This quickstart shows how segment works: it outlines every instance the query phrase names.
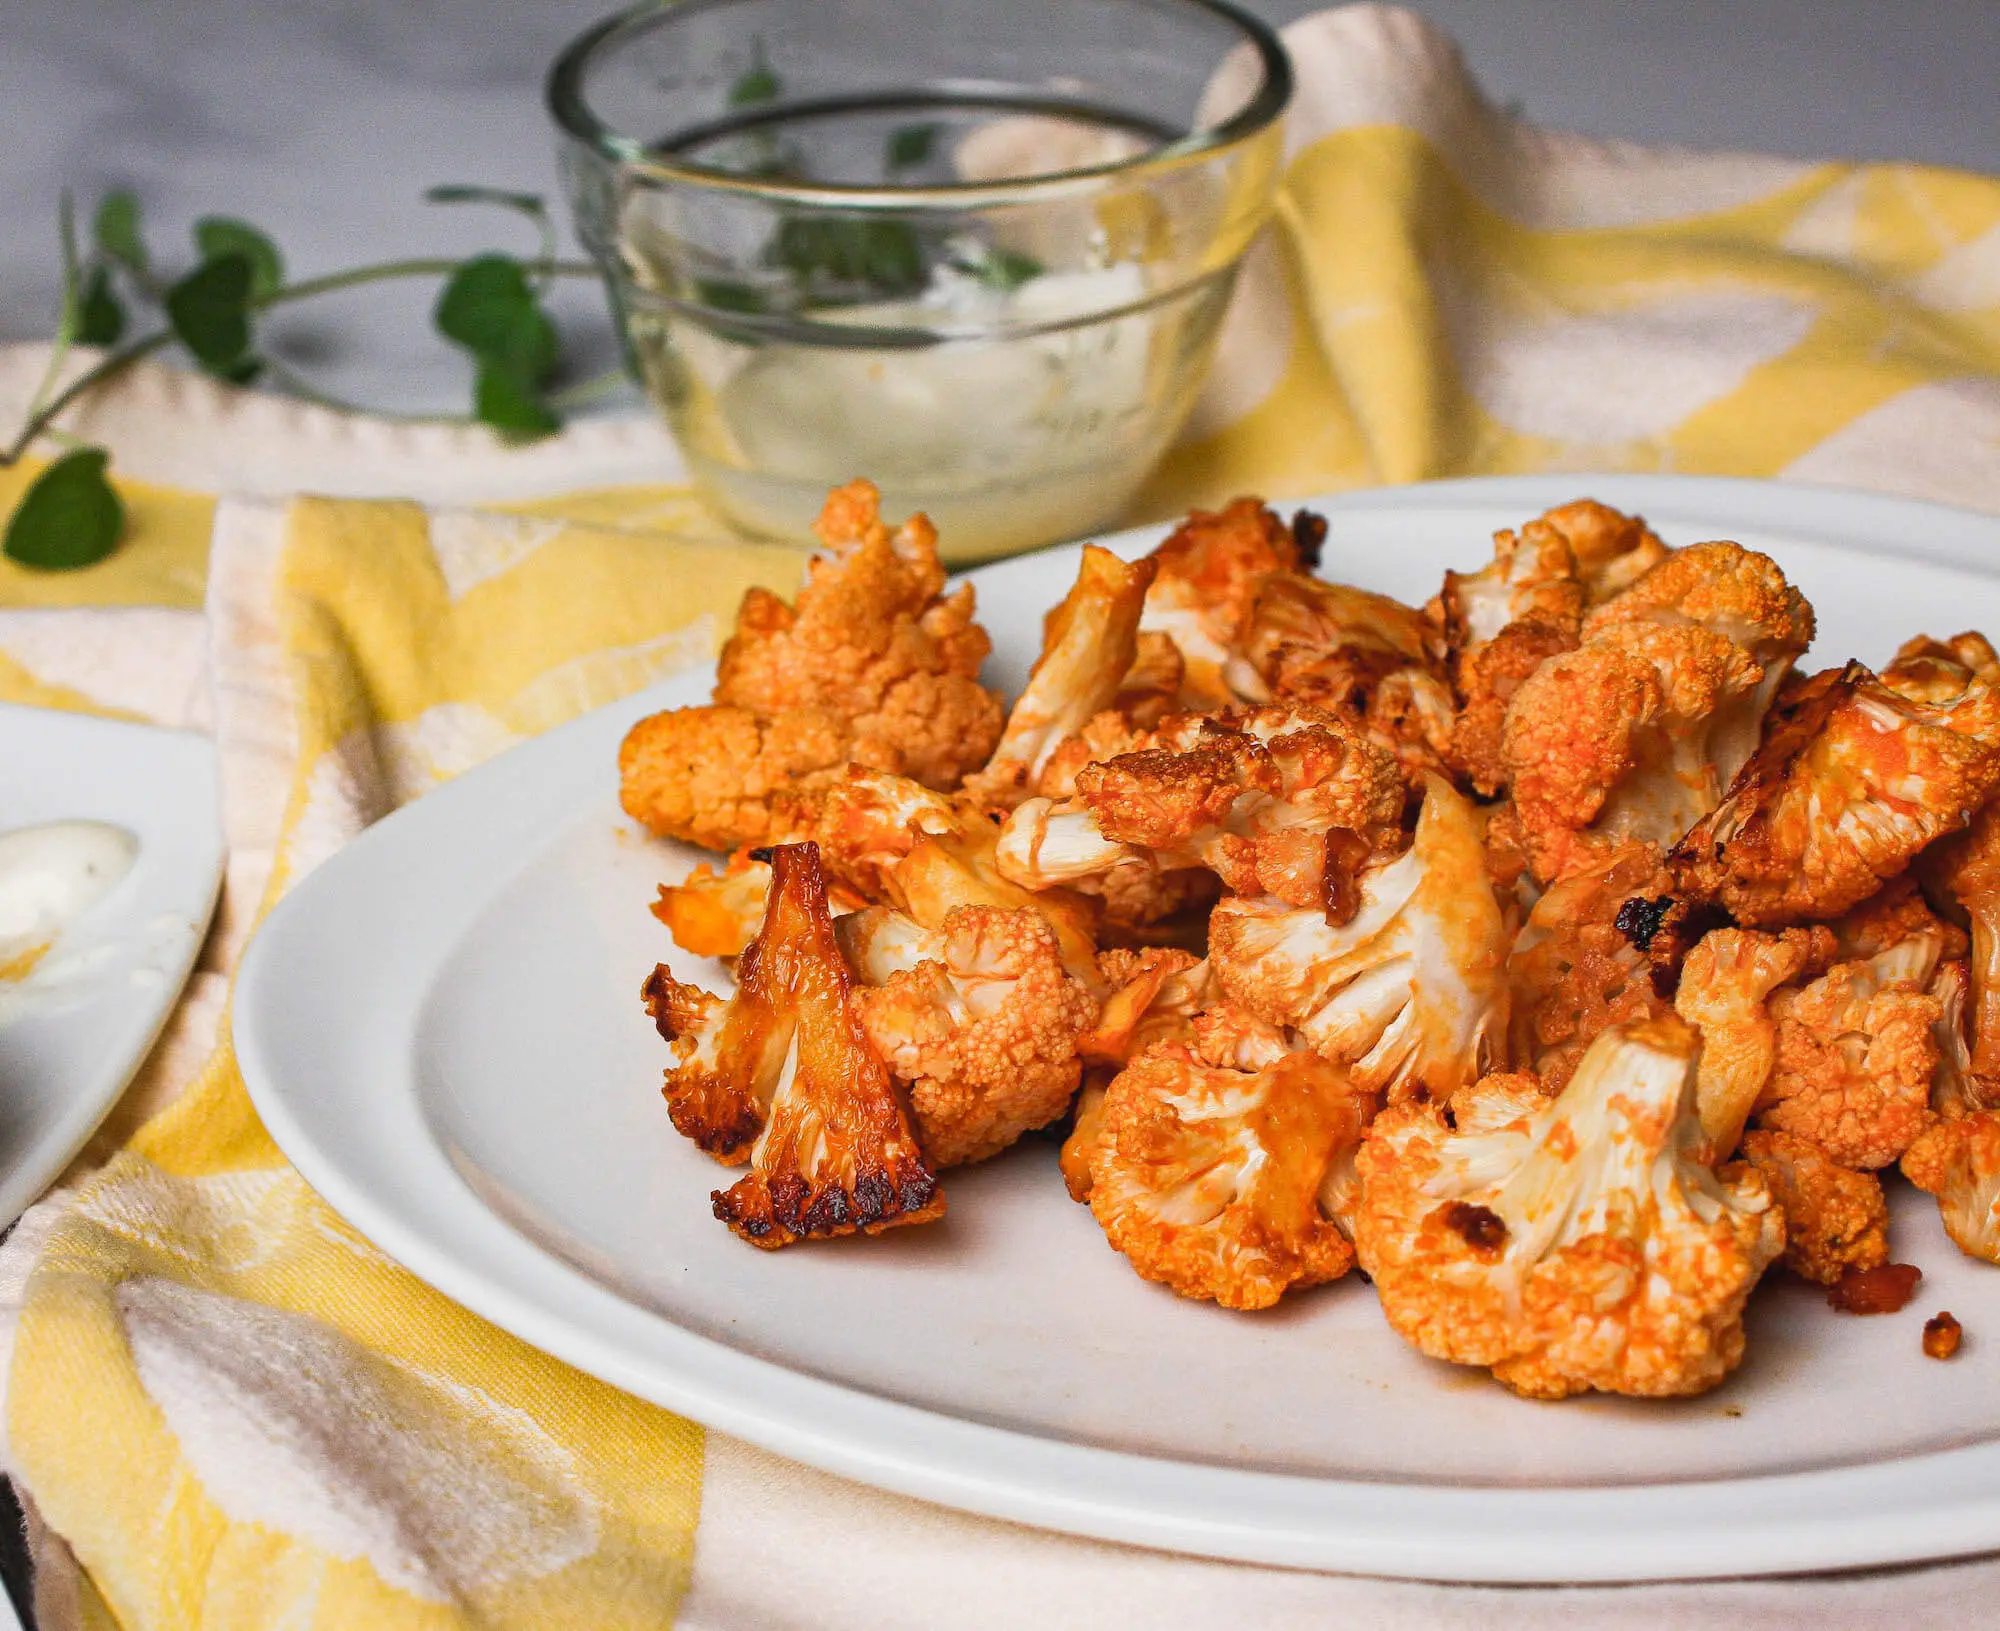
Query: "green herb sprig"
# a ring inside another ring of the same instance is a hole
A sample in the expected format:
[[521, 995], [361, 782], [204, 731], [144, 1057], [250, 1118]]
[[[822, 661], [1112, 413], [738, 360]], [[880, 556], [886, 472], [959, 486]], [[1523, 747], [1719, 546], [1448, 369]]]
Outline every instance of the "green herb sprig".
[[[453, 422], [484, 423], [511, 439], [532, 440], [559, 429], [563, 405], [600, 393], [605, 381], [589, 381], [563, 394], [551, 389], [560, 359], [560, 336], [543, 303], [555, 278], [598, 276], [594, 266], [557, 259], [555, 230], [544, 201], [532, 194], [458, 185], [433, 188], [426, 196], [431, 203], [493, 205], [520, 213], [536, 226], [540, 245], [531, 261], [495, 252], [464, 259], [422, 258], [382, 262], [306, 279], [290, 280], [281, 250], [269, 235], [233, 216], [206, 216], [193, 225], [193, 264], [175, 277], [162, 274], [146, 242], [138, 198], [124, 189], [105, 194], [93, 215], [89, 250], [80, 253], [71, 199], [61, 199], [58, 226], [62, 263], [62, 304], [47, 368], [16, 437], [0, 448], [0, 468], [15, 464], [44, 437], [66, 450], [32, 482], [7, 523], [0, 550], [23, 566], [66, 571], [95, 564], [114, 550], [125, 527], [125, 510], [109, 479], [110, 453], [61, 431], [56, 422], [71, 405], [150, 355], [176, 345], [205, 373], [235, 384], [266, 377], [309, 399], [342, 408], [258, 349], [258, 320], [275, 307], [377, 282], [414, 278], [442, 279], [432, 321], [438, 333], [470, 354], [474, 369], [471, 411]], [[76, 345], [102, 348], [105, 354], [59, 390], [64, 363]], [[162, 322], [128, 340], [140, 308], [156, 308]]]

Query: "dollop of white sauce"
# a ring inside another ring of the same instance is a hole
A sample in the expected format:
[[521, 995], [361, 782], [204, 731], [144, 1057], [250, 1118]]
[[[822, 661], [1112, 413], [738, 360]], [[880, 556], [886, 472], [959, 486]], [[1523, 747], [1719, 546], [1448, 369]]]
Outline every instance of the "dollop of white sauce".
[[97, 821], [63, 820], [16, 829], [0, 835], [0, 967], [47, 948], [68, 927], [112, 891], [130, 871], [138, 856], [138, 840], [123, 828]]

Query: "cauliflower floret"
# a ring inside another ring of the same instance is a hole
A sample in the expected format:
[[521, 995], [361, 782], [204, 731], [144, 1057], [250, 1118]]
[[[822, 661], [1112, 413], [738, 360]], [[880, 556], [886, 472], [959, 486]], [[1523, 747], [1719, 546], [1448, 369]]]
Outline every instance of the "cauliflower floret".
[[1930, 1122], [1930, 1091], [1940, 1057], [1932, 1029], [1941, 1014], [1940, 1000], [1925, 989], [1936, 970], [1896, 947], [1874, 957], [1837, 963], [1805, 986], [1778, 989], [1768, 1007], [1776, 1026], [1775, 1066], [1758, 1103], [1758, 1124], [1810, 1139], [1839, 1165], [1871, 1170], [1894, 1162]]
[[1532, 536], [1541, 527], [1557, 532], [1570, 550], [1592, 606], [1612, 599], [1664, 561], [1671, 552], [1640, 517], [1631, 516], [1591, 499], [1580, 499], [1551, 510], [1525, 526], [1523, 532]]
[[1210, 961], [1221, 988], [1235, 1004], [1272, 1024], [1294, 1029], [1327, 1059], [1351, 1070], [1359, 1087], [1400, 1098], [1425, 1091], [1442, 1098], [1476, 1075], [1504, 1044], [1508, 996], [1504, 969], [1511, 932], [1486, 873], [1478, 817], [1464, 798], [1439, 776], [1429, 783], [1411, 847], [1403, 854], [1359, 874], [1356, 911], [1336, 925], [1322, 908], [1297, 908], [1271, 897], [1225, 897], [1210, 923]]
[[1711, 1159], [1718, 1162], [1729, 1157], [1741, 1142], [1744, 1127], [1771, 1078], [1777, 1059], [1779, 1025], [1767, 1005], [1774, 991], [1825, 969], [1836, 955], [1833, 932], [1817, 927], [1788, 929], [1777, 933], [1727, 928], [1709, 932], [1685, 958], [1675, 999], [1676, 1013], [1699, 1031], [1702, 1043], [1698, 1077], [1698, 1108]]
[[1565, 1085], [1582, 1054], [1601, 1032], [1613, 1025], [1660, 1018], [1672, 1011], [1671, 961], [1656, 963], [1651, 952], [1655, 940], [1674, 941], [1669, 923], [1682, 911], [1653, 849], [1633, 841], [1601, 853], [1559, 879], [1536, 898], [1509, 956], [1508, 975], [1511, 999], [1510, 1051], [1514, 1060], [1558, 1089]]
[[1316, 710], [1270, 707], [1221, 721], [1184, 717], [1164, 726], [1151, 747], [1082, 767], [1072, 801], [1031, 800], [1014, 811], [1000, 834], [997, 855], [1002, 871], [1031, 888], [1062, 882], [1084, 888], [1120, 869], [1137, 867], [1165, 875], [1205, 866], [1239, 891], [1270, 893], [1296, 904], [1322, 904], [1343, 893], [1358, 863], [1399, 836], [1404, 797], [1402, 779], [1391, 759], [1337, 717]]
[[888, 1071], [862, 1029], [828, 909], [815, 846], [808, 843], [773, 849], [771, 890], [763, 927], [738, 964], [738, 990], [727, 1002], [673, 980], [665, 964], [656, 969], [644, 988], [648, 1009], [677, 1056], [664, 1089], [675, 1128], [727, 1164], [750, 1160], [750, 1171], [727, 1191], [712, 1195], [714, 1215], [751, 1243], [770, 1250], [804, 1238], [881, 1230], [941, 1216], [945, 1199], [920, 1149]]
[[1186, 1296], [1244, 1310], [1272, 1306], [1290, 1288], [1338, 1279], [1354, 1262], [1350, 1241], [1320, 1207], [1319, 1189], [1338, 1153], [1361, 1139], [1375, 1103], [1341, 1071], [1309, 1053], [1288, 1054], [1253, 1070], [1208, 1063], [1186, 1044], [1169, 1044], [1140, 1054], [1108, 1085], [1090, 1158], [1089, 1206], [1113, 1247], [1127, 1257], [1139, 1274]]
[[831, 493], [814, 529], [831, 555], [813, 560], [795, 607], [759, 588], [746, 593], [734, 632], [719, 660], [714, 702], [774, 717], [802, 708], [827, 711], [850, 723], [853, 759], [947, 789], [989, 758], [1001, 732], [1002, 699], [978, 685], [977, 674], [991, 643], [974, 619], [974, 591], [968, 584], [946, 597], [934, 530], [920, 514], [892, 534], [879, 517], [879, 494], [870, 483], [858, 481]]
[[1941, 1220], [1949, 1238], [1967, 1255], [2000, 1266], [2000, 1110], [1980, 1110], [1938, 1122], [1914, 1142], [1902, 1157], [1901, 1170], [1916, 1187], [1934, 1196], [1938, 1202]]
[[1442, 667], [1443, 642], [1437, 627], [1421, 613], [1387, 596], [1294, 573], [1274, 573], [1262, 580], [1241, 638], [1241, 650], [1224, 671], [1232, 692], [1254, 700], [1304, 704], [1347, 715], [1415, 776], [1439, 768], [1451, 734], [1454, 704]]
[[842, 944], [865, 986], [855, 1002], [866, 1034], [907, 1092], [920, 1142], [937, 1170], [985, 1159], [1065, 1113], [1077, 1088], [1081, 1070], [1077, 1041], [1096, 1019], [1099, 1006], [1091, 993], [1065, 970], [1049, 923], [1032, 910], [965, 907], [952, 909], [934, 931], [875, 907], [842, 922]]
[[1722, 1179], [1697, 1158], [1703, 1138], [1695, 1105], [1695, 1038], [1670, 1018], [1602, 1032], [1559, 1097], [1502, 1125], [1477, 1117], [1478, 1130], [1454, 1129], [1439, 1104], [1391, 1106], [1378, 1118], [1357, 1160], [1362, 1184], [1354, 1244], [1393, 1329], [1431, 1357], [1490, 1368], [1497, 1379], [1528, 1397], [1558, 1398], [1590, 1389], [1641, 1396], [1693, 1395], [1719, 1383], [1741, 1358], [1743, 1305], [1762, 1272], [1784, 1247], [1784, 1222], [1762, 1178], [1748, 1169]]
[[845, 763], [866, 753], [842, 718], [827, 710], [802, 708], [767, 717], [737, 707], [705, 706], [670, 710], [641, 719], [627, 734], [620, 749], [621, 804], [628, 814], [656, 834], [724, 852], [789, 836], [793, 801], [831, 783]]
[[1982, 634], [1968, 630], [1943, 643], [1922, 635], [1900, 646], [1892, 663], [1881, 673], [1882, 684], [1899, 695], [1935, 706], [1947, 706], [1963, 697], [1975, 685], [2000, 687], [2000, 657]]
[[1085, 545], [1075, 586], [1045, 620], [1042, 652], [1008, 717], [998, 747], [984, 768], [966, 779], [965, 793], [980, 802], [1007, 807], [1019, 802], [1034, 786], [1056, 748], [1117, 701], [1138, 654], [1138, 623], [1158, 564], [1150, 558], [1129, 564], [1096, 545]]
[[[1148, 593], [1140, 629], [1170, 635], [1184, 661], [1179, 706], [1195, 712], [1222, 709], [1253, 698], [1238, 697], [1223, 675], [1238, 644], [1260, 581], [1271, 572], [1295, 572], [1302, 564], [1300, 522], [1290, 529], [1257, 498], [1241, 496], [1217, 513], [1195, 511], [1151, 555], [1158, 572]], [[1315, 551], [1325, 524], [1300, 511]]]
[[770, 881], [768, 851], [761, 848], [737, 849], [720, 875], [708, 864], [697, 865], [680, 885], [662, 885], [651, 911], [666, 926], [676, 945], [693, 955], [718, 958], [737, 957], [754, 938], [763, 920]]
[[1742, 1157], [1762, 1174], [1785, 1220], [1784, 1265], [1805, 1278], [1824, 1285], [1836, 1284], [1849, 1269], [1869, 1269], [1888, 1261], [1886, 1198], [1876, 1174], [1838, 1166], [1812, 1141], [1775, 1131], [1757, 1130], [1742, 1138]]
[[1992, 1084], [1975, 1077], [1964, 1025], [1971, 983], [1963, 963], [1946, 963], [1939, 969], [1930, 989], [1939, 1002], [1939, 1016], [1933, 1030], [1940, 1060], [1932, 1084], [1932, 1106], [1938, 1118], [1912, 1142], [1901, 1158], [1901, 1171], [1917, 1187], [1936, 1197], [1946, 1234], [1969, 1256], [2000, 1265], [2000, 1110], [1991, 1105]]
[[1995, 1096], [2000, 1098], [2000, 801], [1987, 803], [1974, 818], [1968, 830], [1937, 846], [1929, 875], [1965, 913], [1970, 926], [1970, 1074], [1995, 1084]]
[[1765, 713], [1813, 629], [1810, 610], [1769, 559], [1732, 544], [1712, 543], [1677, 551], [1629, 589], [1588, 616], [1578, 649], [1552, 656], [1521, 682], [1506, 713], [1500, 751], [1537, 877], [1552, 880], [1610, 843], [1637, 839], [1665, 849], [1711, 810], [1756, 748]]
[[1085, 1078], [1075, 1106], [1072, 1128], [1061, 1149], [1060, 1166], [1071, 1198], [1081, 1203], [1089, 1198], [1091, 1150], [1101, 1129], [1105, 1089], [1112, 1077], [1140, 1052], [1171, 1042], [1193, 1043], [1193, 1021], [1212, 998], [1213, 982], [1207, 962], [1176, 948], [1112, 949], [1098, 953], [1099, 972], [1106, 991], [1096, 1024], [1078, 1040], [1077, 1051], [1086, 1064]]
[[1528, 523], [1520, 535], [1506, 529], [1494, 534], [1494, 558], [1484, 569], [1469, 574], [1447, 571], [1435, 606], [1453, 669], [1470, 653], [1498, 638], [1507, 627], [1525, 619], [1578, 634], [1589, 600], [1569, 544], [1557, 529], [1540, 520]]
[[1484, 796], [1491, 797], [1506, 790], [1511, 774], [1504, 752], [1506, 715], [1523, 684], [1550, 659], [1574, 650], [1579, 640], [1572, 628], [1532, 618], [1508, 624], [1497, 636], [1462, 653], [1454, 668], [1453, 682], [1457, 705], [1445, 756], [1448, 766]]
[[1802, 683], [1773, 711], [1760, 746], [1735, 778], [1722, 802], [1676, 844], [1668, 859], [1682, 887], [1723, 904], [1742, 924], [1759, 927], [1838, 916], [1874, 893], [1934, 839], [1963, 827], [2000, 781], [2000, 694], [1980, 685], [1951, 707], [1934, 707], [1898, 696], [1856, 662]]

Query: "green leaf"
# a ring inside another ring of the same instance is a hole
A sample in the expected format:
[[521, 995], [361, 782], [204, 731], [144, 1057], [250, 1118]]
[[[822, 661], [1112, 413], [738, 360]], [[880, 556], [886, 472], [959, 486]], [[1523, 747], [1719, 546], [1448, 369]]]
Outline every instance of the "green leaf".
[[509, 436], [526, 440], [548, 435], [560, 428], [560, 418], [543, 402], [535, 389], [508, 365], [482, 359], [475, 382], [474, 413], [480, 421]]
[[100, 201], [93, 223], [93, 238], [98, 254], [142, 276], [148, 272], [150, 261], [140, 233], [140, 206], [136, 195], [128, 190], [119, 189], [105, 194]]
[[909, 168], [927, 163], [932, 156], [940, 127], [934, 122], [899, 127], [892, 131], [887, 139], [885, 156], [887, 165], [892, 170]]
[[228, 255], [242, 255], [250, 265], [250, 299], [262, 302], [283, 284], [284, 272], [282, 257], [274, 242], [265, 234], [241, 220], [229, 217], [209, 216], [197, 221], [192, 232], [202, 261], [213, 261]]
[[770, 256], [804, 280], [872, 297], [913, 292], [925, 283], [924, 254], [915, 230], [904, 221], [795, 216], [781, 223]]
[[735, 107], [751, 106], [775, 100], [782, 93], [782, 80], [769, 64], [762, 38], [753, 39], [751, 67], [733, 83], [728, 94], [728, 105]]
[[70, 570], [89, 566], [111, 554], [122, 532], [125, 518], [124, 506], [106, 478], [109, 454], [98, 448], [85, 448], [69, 453], [48, 466], [28, 489], [7, 526], [3, 548], [8, 558], [41, 570]]
[[493, 188], [474, 184], [449, 184], [430, 187], [423, 195], [425, 201], [438, 204], [489, 204], [513, 210], [526, 216], [540, 224], [547, 219], [548, 212], [544, 201], [539, 195]]
[[986, 286], [1001, 292], [1010, 292], [1043, 273], [1045, 267], [1032, 256], [1005, 249], [993, 248], [965, 267]]
[[75, 338], [79, 343], [96, 346], [114, 345], [124, 332], [126, 318], [124, 310], [112, 288], [107, 267], [100, 263], [91, 266], [78, 301]]
[[248, 256], [232, 251], [208, 260], [170, 287], [163, 302], [174, 334], [207, 372], [229, 379], [242, 366], [250, 350], [251, 334], [249, 307], [254, 272]]
[[479, 360], [506, 368], [531, 388], [545, 380], [557, 359], [558, 343], [554, 325], [541, 308], [523, 265], [509, 257], [492, 253], [469, 260], [459, 267], [442, 290], [433, 316], [436, 327], [447, 338], [467, 349]]

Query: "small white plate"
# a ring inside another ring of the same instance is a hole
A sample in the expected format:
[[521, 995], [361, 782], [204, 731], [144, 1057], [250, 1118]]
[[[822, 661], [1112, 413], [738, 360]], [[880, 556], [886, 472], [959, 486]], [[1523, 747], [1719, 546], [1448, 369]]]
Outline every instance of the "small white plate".
[[113, 890], [67, 928], [22, 981], [0, 984], [0, 1224], [11, 1223], [65, 1168], [114, 1106], [156, 1040], [193, 966], [215, 904], [224, 859], [213, 745], [203, 736], [51, 710], [0, 704], [0, 831], [71, 819], [102, 821], [127, 830], [139, 843], [132, 869]]
[[[696, 857], [642, 835], [617, 812], [615, 750], [627, 723], [654, 709], [706, 700], [711, 673], [693, 673], [538, 739], [383, 822], [313, 874], [271, 917], [251, 949], [236, 996], [240, 1063], [265, 1124], [311, 1184], [377, 1243], [437, 1287], [529, 1341], [620, 1386], [799, 1460], [914, 1495], [1055, 1529], [1267, 1563], [1459, 1580], [1625, 1580], [1855, 1567], [2000, 1548], [2000, 1274], [1951, 1248], [1923, 1196], [1900, 1193], [1893, 1248], [1926, 1271], [1918, 1302], [1895, 1318], [1836, 1316], [1803, 1284], [1772, 1284], [1752, 1305], [1748, 1362], [1723, 1388], [1698, 1400], [1523, 1402], [1478, 1373], [1427, 1362], [1392, 1336], [1359, 1276], [1248, 1317], [1185, 1301], [1137, 1279], [1063, 1190], [1045, 1140], [945, 1178], [951, 1209], [940, 1225], [762, 1254], [711, 1219], [707, 1195], [728, 1176], [673, 1133], [657, 1091], [667, 1054], [639, 1005], [638, 985], [655, 960], [722, 990], [722, 971], [679, 955], [646, 911], [655, 887]], [[1774, 553], [1820, 611], [1820, 654], [1881, 662], [1905, 636], [2000, 624], [2000, 521], [1845, 492], [1715, 480], [1570, 477], [1452, 483], [1330, 498], [1325, 573], [1421, 601], [1447, 566], [1478, 566], [1491, 533], [1583, 491], [1646, 514], [1672, 543], [1731, 536]], [[1077, 551], [1065, 547], [972, 573], [995, 645], [994, 682], [1017, 688], [1036, 649], [1041, 615], [1073, 578]], [[1962, 1357], [1942, 1365], [1920, 1354], [1922, 1318], [1948, 1306], [1969, 1333]], [[1157, 529], [1114, 541], [1129, 554], [1151, 545]]]

